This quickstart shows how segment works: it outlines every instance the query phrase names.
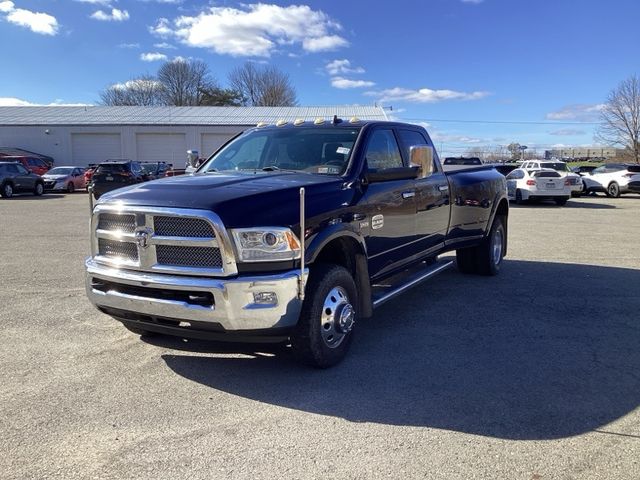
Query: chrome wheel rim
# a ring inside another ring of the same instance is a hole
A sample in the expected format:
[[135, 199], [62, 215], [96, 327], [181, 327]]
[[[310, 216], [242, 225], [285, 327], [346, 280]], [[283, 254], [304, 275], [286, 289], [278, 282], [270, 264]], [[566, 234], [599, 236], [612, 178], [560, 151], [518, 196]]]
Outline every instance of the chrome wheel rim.
[[9, 197], [12, 196], [13, 192], [12, 186], [10, 185], [6, 185], [4, 191], [5, 195]]
[[615, 196], [617, 192], [617, 186], [613, 184], [609, 186], [609, 192], [611, 196]]
[[343, 342], [345, 338], [352, 329], [355, 322], [355, 310], [349, 301], [347, 293], [345, 289], [341, 287], [334, 287], [327, 295], [324, 301], [320, 322], [320, 330], [323, 341], [328, 348], [336, 348]]
[[502, 258], [503, 242], [503, 232], [502, 228], [497, 228], [493, 236], [491, 248], [492, 250], [492, 256], [493, 262], [496, 266], [500, 263]]

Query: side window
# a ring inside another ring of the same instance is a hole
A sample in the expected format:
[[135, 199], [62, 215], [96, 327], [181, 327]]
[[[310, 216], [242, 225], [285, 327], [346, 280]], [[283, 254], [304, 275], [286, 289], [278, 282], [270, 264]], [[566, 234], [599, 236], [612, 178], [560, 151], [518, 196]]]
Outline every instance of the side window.
[[416, 131], [410, 130], [399, 130], [398, 133], [400, 140], [403, 155], [407, 164], [410, 160], [410, 147], [418, 145], [429, 145], [429, 144], [421, 133]]
[[515, 170], [511, 172], [506, 176], [506, 179], [510, 180], [511, 179], [520, 179], [524, 178], [524, 172], [520, 170]]
[[606, 168], [604, 165], [593, 170], [592, 174], [597, 174], [604, 173]]
[[366, 153], [366, 157], [369, 170], [379, 170], [393, 168], [400, 168], [404, 166], [396, 140], [392, 130], [388, 129], [379, 129], [374, 131], [368, 142]]
[[18, 173], [22, 175], [28, 175], [30, 172], [25, 168], [21, 165], [16, 165], [14, 166], [17, 172]]

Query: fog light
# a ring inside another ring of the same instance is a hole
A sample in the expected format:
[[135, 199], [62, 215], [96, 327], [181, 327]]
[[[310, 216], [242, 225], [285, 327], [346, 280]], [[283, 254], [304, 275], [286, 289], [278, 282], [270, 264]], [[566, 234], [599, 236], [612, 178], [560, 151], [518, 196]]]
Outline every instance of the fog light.
[[254, 303], [263, 305], [267, 304], [276, 305], [278, 301], [277, 296], [275, 292], [253, 292], [254, 299]]

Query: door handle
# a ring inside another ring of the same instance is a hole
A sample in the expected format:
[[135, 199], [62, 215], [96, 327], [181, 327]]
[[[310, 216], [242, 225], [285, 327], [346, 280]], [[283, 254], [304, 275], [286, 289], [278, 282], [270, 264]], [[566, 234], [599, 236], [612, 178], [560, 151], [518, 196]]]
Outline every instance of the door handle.
[[415, 191], [407, 191], [402, 193], [402, 198], [405, 199], [413, 198], [415, 195]]
[[448, 185], [440, 185], [439, 184], [438, 189], [441, 192], [445, 192], [449, 190], [449, 189]]

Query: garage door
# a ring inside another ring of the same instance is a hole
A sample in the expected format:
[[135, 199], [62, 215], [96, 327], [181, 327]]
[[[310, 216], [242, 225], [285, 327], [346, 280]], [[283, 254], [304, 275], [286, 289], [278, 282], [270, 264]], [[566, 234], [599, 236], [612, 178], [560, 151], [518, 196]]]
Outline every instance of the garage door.
[[72, 161], [74, 165], [81, 166], [98, 163], [105, 160], [122, 158], [120, 134], [92, 134], [78, 133], [76, 134], [71, 134], [72, 144]]
[[186, 153], [187, 149], [185, 135], [181, 134], [142, 134], [138, 133], [136, 137], [137, 160], [142, 161], [164, 161], [179, 166], [183, 166], [186, 161]]
[[233, 136], [230, 134], [222, 134], [206, 133], [202, 134], [201, 143], [201, 147], [200, 156], [206, 158], [216, 151], [219, 147]]

